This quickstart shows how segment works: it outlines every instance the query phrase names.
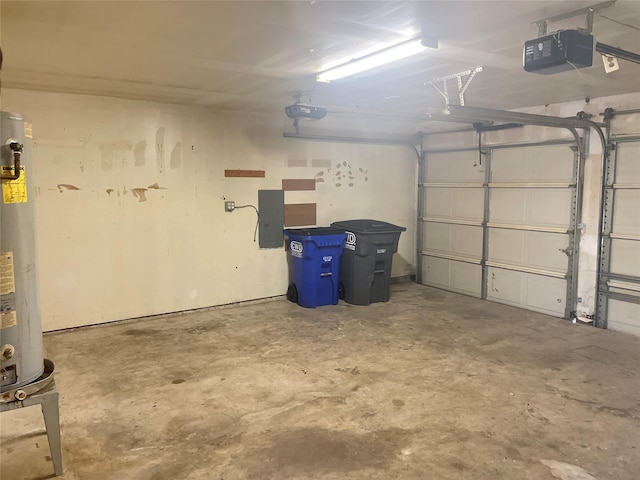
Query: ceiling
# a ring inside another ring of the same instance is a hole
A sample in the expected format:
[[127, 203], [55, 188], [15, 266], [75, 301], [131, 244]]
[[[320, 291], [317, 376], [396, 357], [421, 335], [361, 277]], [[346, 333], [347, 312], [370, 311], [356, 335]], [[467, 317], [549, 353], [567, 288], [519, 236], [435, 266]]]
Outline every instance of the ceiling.
[[[640, 91], [640, 65], [620, 60], [620, 70], [606, 75], [600, 57], [594, 58], [594, 67], [549, 75], [528, 74], [522, 70], [522, 52], [524, 41], [538, 37], [535, 21], [598, 3], [579, 1], [368, 1], [197, 1], [79, 1], [0, 1], [1, 24], [0, 37], [4, 54], [3, 87], [112, 96], [227, 109], [280, 110], [291, 102], [295, 91], [311, 92], [311, 102], [327, 107], [382, 112], [424, 113], [427, 107], [445, 106], [443, 98], [425, 82], [437, 77], [460, 72], [476, 66], [484, 67], [471, 83], [466, 96], [467, 105], [509, 109]], [[327, 84], [315, 83], [315, 75], [328, 63], [359, 52], [411, 38], [421, 32], [439, 39], [439, 48], [374, 71]], [[618, 0], [614, 5], [595, 14], [593, 31], [597, 41], [633, 51], [640, 49], [640, 1]], [[549, 32], [564, 28], [584, 27], [586, 16], [550, 23]]]

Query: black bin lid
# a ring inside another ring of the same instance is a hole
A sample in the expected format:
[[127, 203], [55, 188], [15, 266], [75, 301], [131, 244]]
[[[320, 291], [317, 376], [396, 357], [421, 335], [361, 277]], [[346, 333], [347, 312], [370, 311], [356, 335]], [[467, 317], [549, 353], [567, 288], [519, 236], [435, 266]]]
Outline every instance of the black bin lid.
[[314, 227], [310, 228], [290, 229], [284, 229], [285, 234], [291, 233], [292, 234], [302, 236], [309, 236], [332, 235], [336, 235], [345, 234], [344, 230], [340, 228], [330, 227]]
[[380, 233], [394, 233], [406, 231], [406, 227], [397, 226], [386, 222], [369, 219], [357, 219], [355, 220], [349, 220], [334, 222], [332, 223], [332, 227], [339, 227], [357, 233], [373, 234]]

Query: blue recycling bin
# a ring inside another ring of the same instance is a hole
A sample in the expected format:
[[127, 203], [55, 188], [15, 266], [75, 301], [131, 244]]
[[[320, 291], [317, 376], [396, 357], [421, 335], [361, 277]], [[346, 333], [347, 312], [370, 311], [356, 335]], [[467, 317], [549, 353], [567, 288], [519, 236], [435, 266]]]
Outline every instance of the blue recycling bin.
[[317, 228], [293, 229], [285, 229], [284, 233], [288, 238], [287, 244], [289, 253], [290, 265], [290, 284], [287, 291], [287, 299], [303, 307], [310, 308], [325, 305], [334, 305], [338, 303], [339, 274], [340, 262], [344, 247], [346, 238], [344, 230], [328, 227], [315, 227]]

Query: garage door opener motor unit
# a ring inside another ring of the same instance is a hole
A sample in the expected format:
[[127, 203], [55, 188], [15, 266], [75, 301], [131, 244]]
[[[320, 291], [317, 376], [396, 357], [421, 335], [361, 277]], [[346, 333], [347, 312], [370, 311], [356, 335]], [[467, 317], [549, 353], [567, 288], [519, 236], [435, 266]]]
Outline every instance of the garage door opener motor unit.
[[523, 60], [525, 71], [543, 74], [552, 74], [578, 68], [591, 67], [593, 63], [594, 49], [594, 36], [577, 30], [562, 30], [545, 36], [525, 42]]

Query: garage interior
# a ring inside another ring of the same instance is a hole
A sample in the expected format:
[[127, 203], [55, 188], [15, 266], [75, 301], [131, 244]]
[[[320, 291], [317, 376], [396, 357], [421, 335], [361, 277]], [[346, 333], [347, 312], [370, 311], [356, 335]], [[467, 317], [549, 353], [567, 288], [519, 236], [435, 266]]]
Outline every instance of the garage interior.
[[[0, 424], [0, 478], [137, 479], [438, 479], [633, 480], [640, 471], [640, 178], [640, 4], [635, 1], [296, 1], [37, 2], [3, 0], [0, 4], [1, 77], [0, 110], [4, 112], [0, 126], [3, 153], [2, 256], [14, 249], [10, 229], [33, 232], [33, 259], [14, 275], [29, 278], [29, 318], [12, 315], [10, 300], [20, 292], [2, 289], [2, 386]], [[291, 259], [282, 228], [308, 228], [351, 219], [374, 219], [404, 227], [391, 267], [390, 300], [361, 306], [344, 302], [307, 309], [286, 300]], [[581, 41], [592, 35], [590, 66], [565, 58], [555, 68], [524, 66], [526, 47], [569, 42], [562, 32], [577, 30]], [[9, 362], [42, 354], [55, 364], [55, 383], [22, 399], [12, 396]], [[420, 52], [346, 77], [319, 82], [319, 75], [418, 39]], [[23, 170], [21, 179], [8, 179], [5, 154], [15, 158], [20, 145], [6, 132], [18, 122]], [[34, 345], [13, 351], [10, 334], [22, 329], [44, 340], [42, 353]], [[43, 419], [44, 393], [59, 401], [59, 426]], [[13, 223], [12, 208], [34, 208], [29, 222]], [[59, 430], [61, 459], [50, 440]]]

